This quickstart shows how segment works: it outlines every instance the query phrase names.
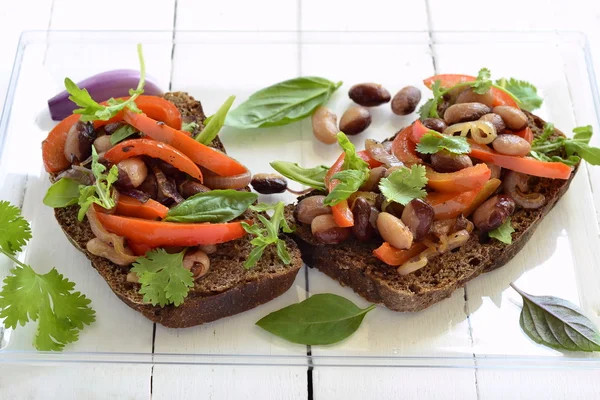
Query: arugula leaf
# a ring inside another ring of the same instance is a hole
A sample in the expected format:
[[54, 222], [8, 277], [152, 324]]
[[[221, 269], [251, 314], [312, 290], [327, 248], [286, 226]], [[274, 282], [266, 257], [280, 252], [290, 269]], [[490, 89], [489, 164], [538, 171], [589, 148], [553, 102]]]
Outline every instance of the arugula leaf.
[[111, 136], [110, 134], [110, 141], [112, 145], [116, 145], [116, 144], [137, 133], [139, 131], [130, 125], [125, 124], [117, 129]]
[[344, 200], [348, 199], [351, 195], [357, 191], [368, 178], [369, 174], [368, 171], [360, 170], [344, 170], [335, 174], [332, 178], [338, 180], [339, 182], [334, 188], [326, 197], [322, 203], [328, 206], [333, 206]]
[[323, 166], [319, 166], [312, 168], [304, 168], [295, 163], [284, 161], [275, 161], [270, 163], [273, 169], [274, 169], [282, 175], [287, 178], [315, 189], [325, 191], [326, 187], [324, 183], [324, 179], [330, 167]]
[[285, 206], [283, 202], [279, 202], [273, 205], [262, 203], [250, 207], [253, 211], [262, 212], [273, 210], [273, 214], [269, 220], [262, 215], [257, 216], [262, 225], [256, 224], [251, 225], [242, 221], [242, 225], [246, 232], [255, 236], [250, 242], [254, 247], [244, 265], [246, 269], [254, 267], [261, 257], [265, 249], [270, 245], [276, 245], [278, 255], [282, 262], [287, 265], [291, 262], [291, 257], [288, 251], [284, 240], [279, 238], [279, 231], [282, 230], [286, 233], [293, 232], [285, 219], [284, 210]]
[[230, 96], [225, 102], [210, 119], [206, 124], [203, 130], [196, 136], [195, 140], [203, 144], [207, 145], [211, 143], [216, 137], [223, 126], [228, 112], [232, 105], [235, 99], [235, 96]]
[[142, 50], [142, 45], [138, 43], [137, 49], [140, 66], [140, 79], [137, 88], [129, 90], [130, 98], [124, 101], [112, 98], [108, 100], [106, 106], [100, 104], [93, 100], [86, 89], [80, 89], [70, 78], [65, 78], [65, 86], [68, 93], [70, 94], [69, 99], [81, 108], [74, 110], [74, 114], [81, 114], [80, 120], [83, 122], [99, 120], [109, 120], [126, 107], [137, 113], [141, 113], [134, 101], [142, 94], [145, 83], [145, 65]]
[[424, 154], [434, 154], [442, 150], [446, 150], [454, 154], [466, 154], [470, 152], [470, 146], [465, 137], [444, 135], [431, 130], [422, 137], [416, 148], [417, 151]]
[[141, 285], [140, 292], [143, 296], [144, 302], [150, 303], [154, 306], [159, 305], [163, 307], [169, 304], [173, 304], [177, 306], [181, 305], [187, 296], [190, 288], [194, 286], [193, 273], [182, 266], [185, 250], [179, 253], [169, 254], [163, 249], [156, 249], [149, 252], [143, 257], [138, 258], [131, 268], [131, 272], [137, 273]]
[[238, 191], [229, 189], [230, 190], [213, 190], [203, 193], [199, 193], [187, 199], [169, 210], [166, 221], [196, 223], [201, 222], [219, 223], [229, 221], [243, 214], [251, 204], [255, 202], [258, 197], [256, 193]]
[[112, 209], [115, 205], [115, 201], [113, 197], [113, 190], [112, 185], [118, 178], [118, 167], [115, 165], [112, 166], [108, 174], [105, 174], [106, 168], [104, 165], [98, 162], [98, 154], [92, 145], [92, 169], [95, 179], [95, 184], [91, 186], [80, 185], [80, 196], [78, 202], [80, 206], [78, 217], [79, 221], [82, 221], [89, 207], [94, 203], [106, 209]]
[[[199, 127], [199, 124], [197, 122], [193, 121], [192, 122], [186, 123], [182, 123], [182, 127], [181, 130], [184, 131], [192, 133]], [[204, 121], [208, 120], [208, 118]]]
[[490, 80], [491, 74], [490, 70], [487, 68], [481, 68], [478, 73], [477, 79], [471, 84], [473, 91], [478, 94], [485, 94], [491, 89], [492, 85], [492, 81]]
[[31, 237], [31, 231], [28, 222], [22, 217], [18, 208], [13, 206], [7, 201], [0, 201], [0, 250], [14, 256], [16, 253], [21, 251], [23, 247]]
[[512, 244], [512, 233], [515, 232], [511, 222], [511, 217], [508, 217], [506, 221], [501, 225], [497, 228], [493, 230], [488, 232], [488, 235], [492, 238], [494, 238], [506, 244]]
[[[535, 158], [544, 161], [549, 161], [562, 162], [573, 167], [582, 158], [591, 165], [600, 165], [600, 149], [589, 145], [589, 142], [593, 133], [591, 125], [574, 128], [573, 132], [575, 133], [573, 138], [558, 137], [551, 139], [550, 137], [554, 131], [554, 126], [549, 123], [544, 126], [543, 134], [538, 138], [533, 141], [530, 155]], [[567, 160], [557, 155], [550, 156], [546, 155], [564, 148], [567, 155]]]
[[0, 295], [0, 317], [5, 328], [16, 328], [18, 324], [22, 326], [31, 321], [38, 321], [37, 331], [34, 342], [36, 349], [43, 351], [60, 351], [67, 344], [76, 341], [80, 330], [95, 321], [95, 311], [89, 306], [91, 301], [79, 292], [74, 292], [74, 283], [65, 278], [54, 268], [46, 274], [38, 274], [29, 266], [20, 262], [15, 256], [31, 237], [30, 226], [20, 214], [20, 210], [4, 201], [0, 201], [0, 253], [4, 254], [17, 265], [5, 279]]
[[428, 181], [425, 167], [421, 165], [412, 165], [410, 169], [406, 168], [402, 168], [395, 171], [386, 178], [381, 178], [379, 185], [380, 190], [386, 199], [405, 205], [415, 198], [423, 199], [427, 194], [424, 188]]
[[542, 106], [543, 100], [537, 93], [537, 88], [532, 84], [526, 81], [510, 78], [508, 79], [502, 78], [496, 81], [496, 85], [507, 90], [516, 96], [520, 101], [520, 107], [530, 112]]

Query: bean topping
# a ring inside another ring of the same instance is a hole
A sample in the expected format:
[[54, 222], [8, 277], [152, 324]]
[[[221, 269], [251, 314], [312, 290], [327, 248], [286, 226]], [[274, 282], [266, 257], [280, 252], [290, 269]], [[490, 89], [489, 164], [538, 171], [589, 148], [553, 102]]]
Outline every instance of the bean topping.
[[422, 122], [424, 126], [435, 131], [442, 133], [448, 127], [444, 120], [440, 118], [427, 118], [422, 121]]
[[455, 104], [464, 103], [480, 103], [484, 104], [489, 107], [492, 107], [494, 98], [490, 90], [483, 94], [478, 94], [474, 92], [472, 88], [469, 88], [460, 93], [456, 99]]
[[487, 232], [497, 228], [505, 222], [508, 217], [512, 215], [515, 209], [515, 203], [513, 199], [506, 195], [498, 195], [489, 199], [477, 208], [473, 215], [473, 222], [478, 229], [483, 232]]
[[493, 109], [494, 113], [499, 115], [503, 120], [507, 128], [518, 131], [523, 129], [527, 126], [528, 122], [527, 117], [520, 109], [514, 107], [508, 106], [498, 106]]
[[451, 106], [445, 111], [444, 116], [444, 120], [447, 125], [451, 125], [456, 123], [468, 121], [473, 121], [478, 119], [482, 116], [486, 114], [490, 113], [491, 109], [484, 104], [480, 103], [475, 103], [465, 103], [455, 104]]
[[355, 200], [353, 208], [354, 224], [352, 228], [352, 232], [357, 239], [361, 241], [368, 241], [372, 237], [373, 233], [373, 228], [370, 223], [371, 206], [367, 200], [361, 197], [360, 197]]
[[445, 150], [441, 150], [436, 153], [431, 155], [431, 163], [435, 171], [444, 173], [449, 172], [453, 172], [458, 171], [465, 168], [473, 166], [472, 161], [468, 155], [464, 154], [457, 155], [452, 153]]
[[402, 214], [401, 221], [410, 229], [415, 241], [419, 241], [423, 240], [430, 230], [433, 223], [434, 215], [434, 211], [432, 207], [421, 199], [414, 199], [406, 205]]
[[502, 154], [514, 156], [524, 156], [530, 153], [531, 147], [530, 143], [524, 139], [517, 135], [509, 134], [504, 134], [498, 136], [492, 143], [494, 149], [498, 152]]
[[295, 210], [296, 214], [296, 218], [299, 222], [307, 224], [311, 224], [314, 218], [318, 216], [332, 213], [331, 207], [323, 205], [323, 202], [326, 196], [320, 195], [316, 195], [305, 198], [299, 202]]
[[398, 249], [409, 249], [412, 245], [413, 239], [413, 235], [408, 227], [398, 218], [386, 212], [382, 212], [378, 215], [377, 224], [378, 230], [383, 239], [388, 242], [392, 246]]
[[326, 214], [324, 215], [320, 215], [314, 218], [311, 224], [311, 230], [314, 237], [320, 242], [326, 244], [338, 244], [348, 239], [351, 233], [351, 228], [347, 228], [339, 227], [331, 214]]

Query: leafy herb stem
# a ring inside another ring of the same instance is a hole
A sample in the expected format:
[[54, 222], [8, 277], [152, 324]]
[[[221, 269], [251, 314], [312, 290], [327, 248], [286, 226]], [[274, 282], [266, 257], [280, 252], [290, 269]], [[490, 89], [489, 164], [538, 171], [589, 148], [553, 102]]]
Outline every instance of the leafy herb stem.
[[20, 266], [24, 268], [26, 268], [26, 265], [21, 262], [14, 256], [8, 252], [1, 248], [0, 247], [0, 252], [3, 254], [15, 263]]
[[538, 146], [533, 146], [531, 150], [533, 151], [542, 152], [548, 152], [560, 149], [563, 145], [562, 141], [558, 141], [560, 142], [555, 142], [550, 144]]

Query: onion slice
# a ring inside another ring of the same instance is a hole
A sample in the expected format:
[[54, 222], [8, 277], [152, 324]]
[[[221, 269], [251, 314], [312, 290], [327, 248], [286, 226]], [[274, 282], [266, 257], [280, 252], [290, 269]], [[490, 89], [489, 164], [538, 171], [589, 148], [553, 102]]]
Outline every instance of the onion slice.
[[365, 148], [368, 153], [372, 157], [376, 160], [384, 164], [388, 168], [396, 166], [402, 166], [404, 165], [396, 156], [391, 153], [387, 151], [383, 144], [375, 140], [371, 139], [365, 139]]
[[471, 138], [476, 142], [480, 144], [487, 144], [492, 143], [497, 136], [496, 128], [490, 123], [486, 121], [481, 121], [473, 121], [454, 124], [446, 128], [443, 133], [446, 135], [454, 136], [458, 132], [462, 137], [466, 137], [470, 133]]
[[107, 244], [113, 247], [118, 254], [127, 255], [131, 255], [125, 252], [124, 238], [112, 233], [110, 233], [103, 227], [99, 221], [95, 210], [93, 206], [87, 210], [86, 215], [90, 224], [91, 229], [93, 233], [98, 239]]
[[[79, 88], [87, 90], [92, 98], [98, 103], [113, 98], [129, 96], [129, 90], [137, 87], [140, 77], [140, 71], [136, 70], [121, 69], [103, 72], [85, 79], [77, 84]], [[48, 100], [48, 104], [51, 116], [53, 120], [58, 121], [62, 120], [72, 114], [78, 106], [69, 99], [69, 93], [65, 90]], [[151, 77], [146, 76], [144, 91], [144, 95], [162, 95], [162, 91]]]
[[202, 169], [203, 174], [204, 184], [205, 185], [212, 189], [240, 189], [244, 188], [249, 185], [252, 177], [249, 170], [241, 174], [232, 176], [221, 176], [214, 173], [206, 169]]
[[540, 193], [529, 193], [529, 175], [524, 174], [509, 170], [506, 174], [503, 186], [506, 193], [514, 200], [516, 204], [526, 209], [538, 209], [545, 205], [546, 201], [545, 196]]

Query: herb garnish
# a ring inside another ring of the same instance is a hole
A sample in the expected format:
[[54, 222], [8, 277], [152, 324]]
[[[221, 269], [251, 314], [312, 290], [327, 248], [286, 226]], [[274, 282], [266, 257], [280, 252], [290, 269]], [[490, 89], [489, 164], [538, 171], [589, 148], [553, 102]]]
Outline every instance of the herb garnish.
[[514, 229], [512, 226], [511, 217], [508, 217], [506, 221], [501, 225], [497, 228], [493, 230], [488, 232], [489, 237], [494, 238], [506, 244], [512, 244], [512, 233], [516, 231]]
[[[568, 138], [561, 136], [551, 138], [554, 132], [554, 125], [548, 122], [544, 127], [543, 134], [533, 141], [530, 155], [538, 160], [545, 161], [561, 162], [567, 165], [572, 166], [576, 165], [582, 158], [591, 165], [600, 165], [600, 148], [590, 146], [589, 142], [593, 133], [593, 129], [591, 125], [577, 127], [572, 130], [575, 134], [573, 138]], [[566, 159], [556, 155], [550, 156], [547, 154], [562, 150], [563, 148], [567, 156]]]
[[405, 167], [395, 171], [386, 178], [381, 178], [379, 185], [380, 190], [387, 200], [405, 205], [414, 199], [423, 199], [427, 194], [424, 188], [428, 181], [426, 174], [426, 168], [421, 165], [412, 165], [410, 169]]
[[465, 137], [444, 135], [435, 131], [431, 130], [424, 134], [416, 148], [417, 151], [424, 154], [434, 154], [442, 150], [446, 150], [454, 154], [468, 154], [471, 150], [470, 146]]
[[505, 89], [519, 99], [520, 103], [519, 104], [520, 108], [524, 109], [530, 112], [542, 106], [543, 100], [537, 93], [537, 88], [532, 84], [526, 81], [520, 80], [513, 78], [506, 79], [505, 77], [495, 81], [497, 86]]
[[243, 228], [249, 233], [256, 237], [250, 242], [254, 247], [244, 265], [247, 269], [252, 268], [260, 259], [265, 249], [270, 245], [275, 244], [277, 248], [277, 252], [279, 257], [284, 264], [290, 264], [291, 258], [286, 246], [285, 241], [279, 238], [279, 231], [282, 230], [286, 233], [293, 232], [285, 219], [284, 212], [285, 205], [282, 201], [272, 205], [261, 203], [255, 206], [249, 206], [252, 211], [263, 212], [273, 210], [273, 214], [270, 220], [259, 214], [258, 218], [262, 224], [255, 224], [251, 225], [242, 221]]
[[65, 345], [77, 341], [80, 330], [95, 321], [95, 311], [90, 307], [91, 301], [79, 292], [74, 292], [75, 284], [64, 277], [54, 268], [46, 274], [38, 274], [29, 266], [19, 261], [16, 256], [31, 237], [30, 225], [20, 214], [20, 210], [5, 201], [0, 201], [0, 252], [13, 261], [17, 266], [11, 270], [11, 274], [4, 279], [4, 285], [0, 293], [0, 318], [4, 319], [3, 324], [5, 328], [16, 328], [18, 324], [22, 326], [31, 321], [37, 321], [38, 323], [34, 344], [35, 348], [41, 351], [61, 351]]
[[114, 145], [118, 143], [135, 134], [139, 131], [130, 125], [126, 124], [117, 129], [111, 136], [110, 134], [110, 141], [112, 145]]

